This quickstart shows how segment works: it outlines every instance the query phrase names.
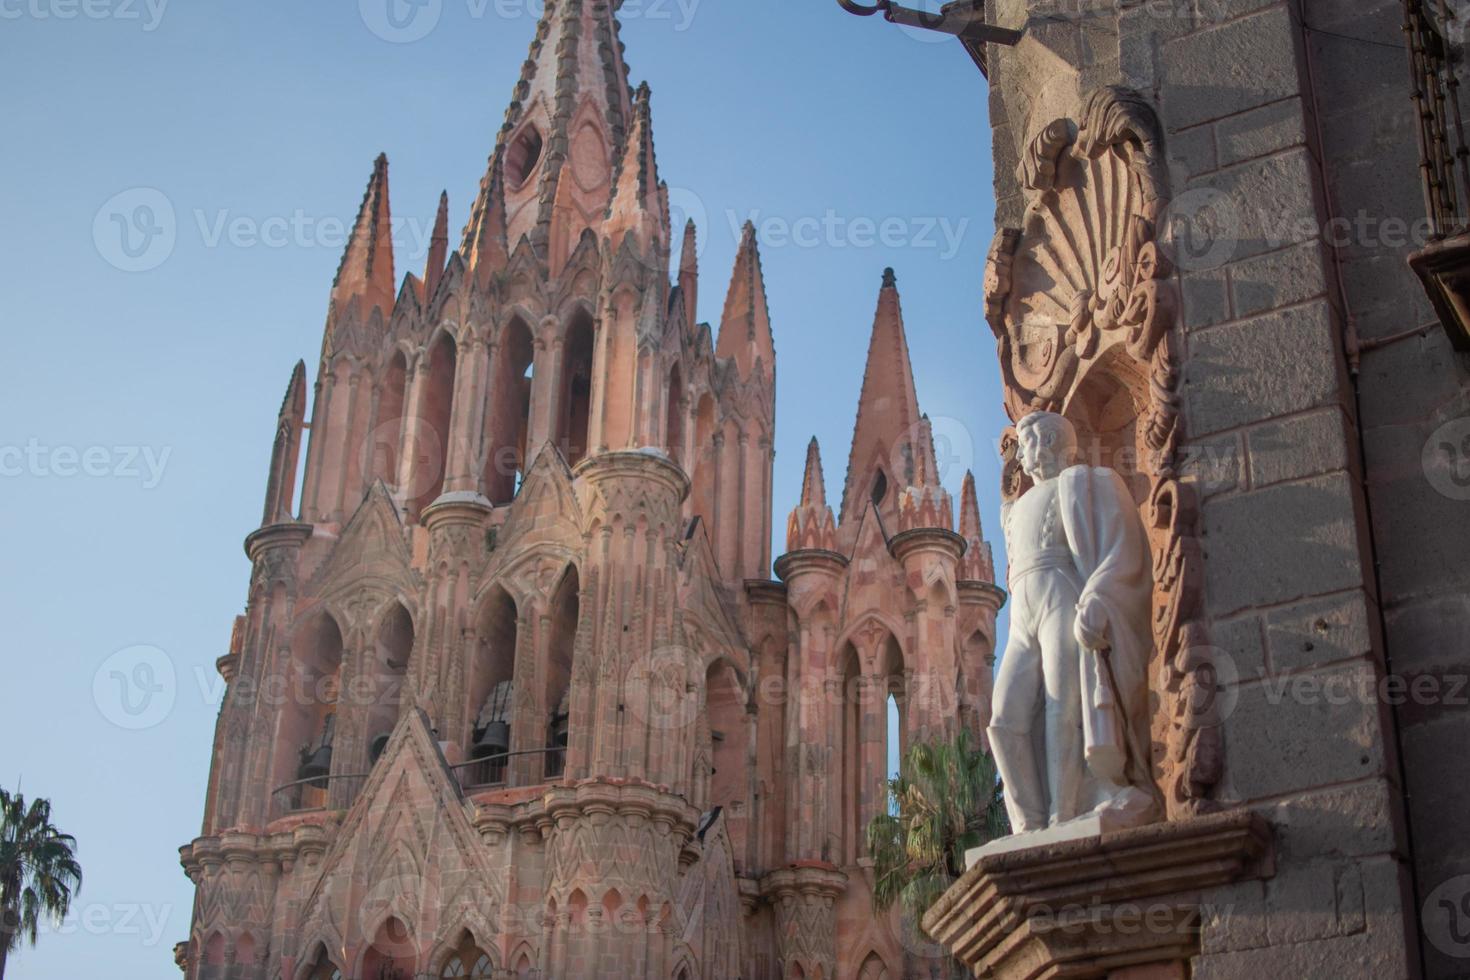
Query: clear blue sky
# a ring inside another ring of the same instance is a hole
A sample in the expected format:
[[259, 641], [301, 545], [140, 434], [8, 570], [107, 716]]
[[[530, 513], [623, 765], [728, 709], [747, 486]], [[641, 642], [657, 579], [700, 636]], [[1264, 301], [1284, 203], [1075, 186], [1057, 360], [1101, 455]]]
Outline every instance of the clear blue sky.
[[[0, 697], [0, 783], [53, 798], [57, 823], [78, 837], [87, 880], [72, 922], [10, 960], [13, 980], [105, 973], [120, 980], [174, 976], [170, 948], [187, 935], [192, 895], [175, 850], [198, 834], [219, 686], [213, 667], [245, 598], [249, 570], [240, 541], [258, 522], [276, 411], [294, 361], [314, 363], [343, 224], [352, 219], [376, 153], [389, 153], [400, 273], [423, 266], [423, 236], [442, 188], [448, 188], [455, 244], [532, 33], [540, 0], [438, 0], [438, 24], [419, 41], [394, 44], [373, 33], [362, 11], [376, 1], [1, 0], [0, 325], [8, 371], [0, 395], [0, 594], [5, 625]], [[832, 0], [628, 0], [623, 25], [634, 80], [652, 84], [658, 163], [676, 198], [704, 212], [700, 318], [717, 321], [742, 221], [754, 216], [761, 231], [779, 370], [775, 528], [798, 497], [805, 441], [820, 437], [831, 496], [839, 494], [882, 268], [897, 268], [921, 404], [962, 457], [943, 474], [954, 495], [973, 454], [987, 532], [995, 534], [999, 502], [993, 440], [1004, 423], [993, 343], [982, 316], [982, 267], [994, 226], [984, 81], [961, 49], [843, 14]], [[126, 214], [163, 228], [159, 196], [174, 213], [173, 247], [127, 256], [106, 204], [121, 193]], [[122, 711], [115, 673], [164, 690], [141, 717]], [[165, 666], [149, 679], [137, 664]]]

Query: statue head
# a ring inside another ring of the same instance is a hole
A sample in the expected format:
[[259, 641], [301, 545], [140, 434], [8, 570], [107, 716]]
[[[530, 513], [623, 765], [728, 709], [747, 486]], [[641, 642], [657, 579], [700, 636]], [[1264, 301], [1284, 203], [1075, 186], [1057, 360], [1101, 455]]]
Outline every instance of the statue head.
[[1016, 425], [1020, 462], [1026, 474], [1037, 481], [1056, 477], [1076, 457], [1077, 435], [1072, 423], [1060, 414], [1049, 412], [1037, 411], [1023, 417]]

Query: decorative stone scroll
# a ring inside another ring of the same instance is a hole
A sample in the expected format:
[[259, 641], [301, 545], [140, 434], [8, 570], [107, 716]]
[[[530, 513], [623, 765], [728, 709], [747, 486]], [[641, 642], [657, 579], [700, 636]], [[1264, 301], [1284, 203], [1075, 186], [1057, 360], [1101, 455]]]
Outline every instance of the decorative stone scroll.
[[[1210, 792], [1221, 776], [1222, 734], [1210, 711], [1215, 685], [1205, 626], [1199, 621], [1202, 575], [1198, 511], [1192, 488], [1180, 478], [1179, 352], [1172, 268], [1158, 238], [1168, 194], [1156, 115], [1140, 94], [1112, 86], [1091, 93], [1078, 120], [1058, 119], [1043, 127], [1026, 149], [1017, 175], [1028, 197], [1023, 228], [1001, 228], [992, 245], [986, 272], [986, 315], [997, 340], [1007, 411], [1013, 421], [1038, 410], [1059, 412], [1130, 458], [1097, 461], [1121, 470], [1137, 467], [1132, 482], [1140, 502], [1154, 560], [1153, 623], [1158, 710], [1153, 721], [1154, 767], [1171, 819], [1211, 810]], [[1014, 429], [1002, 437], [1004, 499], [1015, 501], [1028, 487], [1015, 456]], [[1099, 409], [1100, 392], [1119, 392], [1105, 412]]]

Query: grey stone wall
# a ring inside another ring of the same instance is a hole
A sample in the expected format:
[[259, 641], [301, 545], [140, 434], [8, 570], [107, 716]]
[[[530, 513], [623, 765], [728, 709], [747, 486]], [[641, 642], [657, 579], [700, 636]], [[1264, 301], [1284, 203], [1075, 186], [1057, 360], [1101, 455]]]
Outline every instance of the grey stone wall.
[[[1102, 85], [1125, 85], [1151, 97], [1165, 130], [1176, 219], [1195, 229], [1198, 248], [1177, 250], [1185, 350], [1185, 419], [1204, 505], [1207, 609], [1215, 642], [1232, 672], [1221, 800], [1257, 807], [1276, 826], [1279, 846], [1275, 877], [1213, 896], [1194, 976], [1414, 976], [1437, 978], [1470, 976], [1470, 943], [1456, 947], [1438, 899], [1470, 897], [1470, 843], [1458, 830], [1470, 806], [1470, 690], [1470, 490], [1455, 481], [1470, 468], [1469, 371], [1441, 331], [1405, 258], [1423, 235], [1424, 212], [1400, 0], [987, 0], [990, 20], [1028, 33], [1016, 49], [991, 48], [991, 105], [999, 223], [1016, 227], [1024, 205], [1015, 171], [1020, 151], [1035, 130]], [[1447, 453], [1449, 467], [1425, 464]]]

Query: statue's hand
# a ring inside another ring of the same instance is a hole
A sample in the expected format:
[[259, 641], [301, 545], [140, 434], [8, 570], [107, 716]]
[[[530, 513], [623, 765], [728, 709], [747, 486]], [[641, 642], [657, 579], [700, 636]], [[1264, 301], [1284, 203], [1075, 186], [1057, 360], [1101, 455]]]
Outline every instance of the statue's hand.
[[1107, 615], [1102, 605], [1094, 600], [1079, 604], [1074, 627], [1074, 635], [1081, 648], [1095, 652], [1107, 649], [1111, 646], [1107, 638]]

